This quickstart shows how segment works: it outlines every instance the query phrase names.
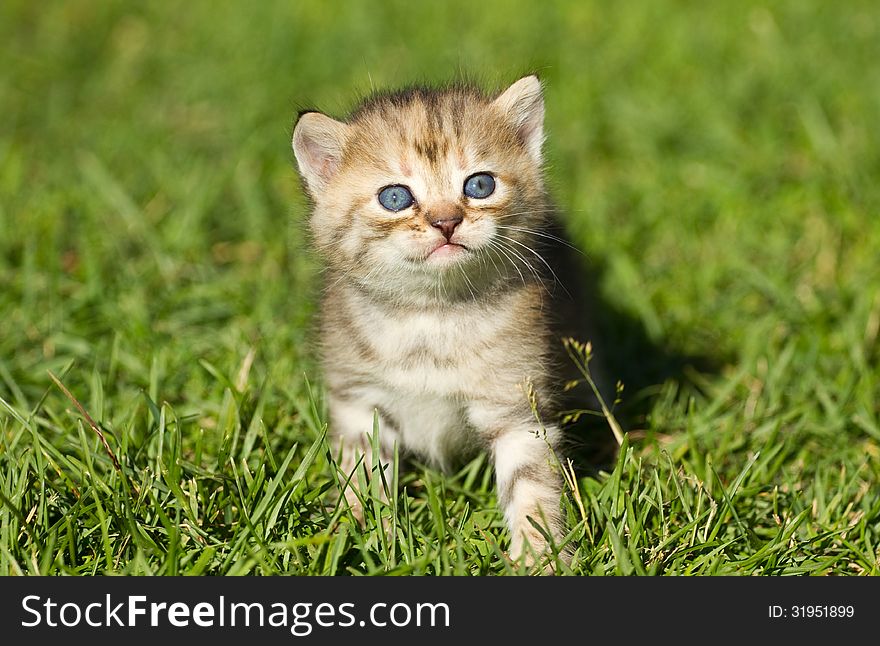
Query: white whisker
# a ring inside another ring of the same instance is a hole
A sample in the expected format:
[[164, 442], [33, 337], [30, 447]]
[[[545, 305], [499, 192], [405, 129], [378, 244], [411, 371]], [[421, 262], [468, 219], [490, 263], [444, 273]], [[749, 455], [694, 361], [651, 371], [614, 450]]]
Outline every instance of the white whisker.
[[514, 259], [510, 257], [497, 241], [490, 241], [489, 248], [504, 255], [519, 275], [521, 279], [523, 286], [527, 284], [523, 275]]
[[497, 227], [501, 229], [511, 230], [549, 239], [560, 243], [586, 257], [586, 254], [578, 248], [564, 239], [560, 237], [525, 227], [521, 227], [509, 225], [502, 225], [498, 224]]
[[569, 297], [571, 297], [571, 295], [554, 270], [546, 260], [536, 251], [527, 245], [507, 236], [500, 235], [498, 236], [524, 248], [536, 256], [547, 268], [554, 277], [555, 282], [559, 284]]
[[465, 281], [466, 285], [472, 296], [474, 302], [477, 302], [477, 298], [473, 288], [471, 282], [466, 273], [461, 265], [456, 265]]

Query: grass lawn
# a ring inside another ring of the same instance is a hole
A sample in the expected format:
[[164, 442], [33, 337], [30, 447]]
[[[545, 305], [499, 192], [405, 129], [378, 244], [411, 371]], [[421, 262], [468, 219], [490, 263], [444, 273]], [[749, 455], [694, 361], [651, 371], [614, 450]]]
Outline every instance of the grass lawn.
[[600, 321], [613, 375], [626, 386], [616, 413], [630, 433], [620, 453], [585, 450], [614, 440], [600, 417], [585, 434], [566, 501], [574, 558], [563, 574], [877, 574], [880, 530], [880, 9], [875, 0], [833, 3], [816, 0], [646, 3], [375, 2], [152, 3], [6, 0], [0, 11], [0, 574], [515, 574], [502, 557], [508, 541], [486, 460], [478, 459], [450, 476], [416, 465], [396, 470], [390, 503], [368, 500], [365, 529], [334, 501], [336, 487], [325, 437], [326, 417], [310, 328], [320, 287], [319, 262], [307, 251], [306, 212], [288, 141], [296, 111], [311, 106], [340, 115], [370, 88], [467, 76], [498, 88], [535, 69], [546, 83], [549, 183], [573, 237], [589, 258], [601, 295]]

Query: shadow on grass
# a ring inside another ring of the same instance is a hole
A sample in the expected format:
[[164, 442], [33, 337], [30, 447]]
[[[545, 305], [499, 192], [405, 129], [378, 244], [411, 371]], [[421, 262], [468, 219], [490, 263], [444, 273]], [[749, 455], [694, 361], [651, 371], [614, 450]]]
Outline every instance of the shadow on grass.
[[[716, 374], [724, 362], [723, 358], [682, 353], [664, 343], [653, 340], [639, 319], [602, 295], [600, 287], [607, 266], [600, 259], [587, 256], [565, 243], [548, 244], [546, 257], [554, 259], [553, 267], [565, 289], [555, 288], [556, 338], [571, 337], [579, 341], [590, 341], [593, 351], [589, 365], [591, 374], [607, 404], [611, 406], [615, 399], [617, 381], [625, 387], [613, 412], [626, 433], [646, 429], [649, 415], [663, 384], [671, 380], [685, 390], [698, 388], [694, 374]], [[567, 452], [579, 477], [596, 474], [599, 470], [612, 470], [617, 454], [617, 442], [588, 385], [583, 383], [563, 394], [560, 403], [563, 410], [589, 409], [599, 414], [582, 414], [577, 421], [565, 425]], [[558, 360], [562, 366], [562, 379], [568, 381], [582, 377], [560, 343]], [[558, 228], [553, 234], [567, 241], [565, 232]]]

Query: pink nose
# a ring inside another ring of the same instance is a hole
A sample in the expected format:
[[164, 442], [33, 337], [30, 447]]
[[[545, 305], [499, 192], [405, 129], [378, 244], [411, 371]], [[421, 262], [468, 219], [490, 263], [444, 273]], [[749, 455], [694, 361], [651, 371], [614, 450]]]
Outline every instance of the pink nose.
[[432, 226], [440, 230], [447, 240], [450, 240], [457, 226], [462, 222], [463, 218], [459, 216], [441, 219], [430, 222]]

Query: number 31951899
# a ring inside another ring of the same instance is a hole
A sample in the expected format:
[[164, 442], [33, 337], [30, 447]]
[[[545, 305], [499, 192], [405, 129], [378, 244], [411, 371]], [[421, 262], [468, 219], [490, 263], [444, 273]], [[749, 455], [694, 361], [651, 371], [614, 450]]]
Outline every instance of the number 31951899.
[[850, 605], [793, 605], [789, 606], [771, 605], [768, 608], [768, 616], [771, 618], [791, 618], [795, 619], [804, 618], [852, 618], [854, 615], [854, 606]]

